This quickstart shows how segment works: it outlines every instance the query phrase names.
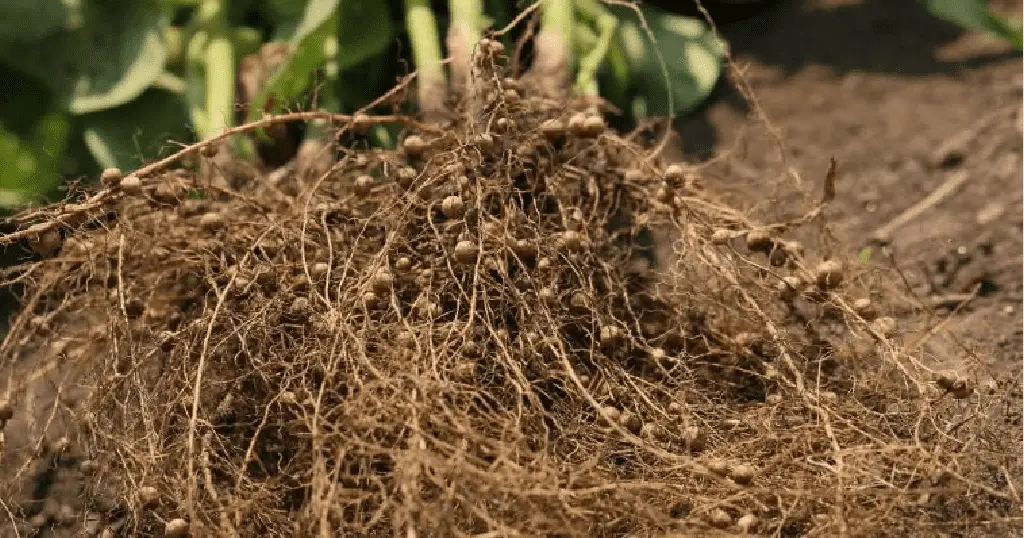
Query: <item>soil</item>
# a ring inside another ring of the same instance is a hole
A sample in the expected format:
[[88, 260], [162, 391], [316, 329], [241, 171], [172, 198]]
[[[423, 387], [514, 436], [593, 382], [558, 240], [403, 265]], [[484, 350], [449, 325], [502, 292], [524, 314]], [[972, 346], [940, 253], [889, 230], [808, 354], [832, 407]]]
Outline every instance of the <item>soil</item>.
[[[825, 213], [837, 247], [860, 255], [866, 263], [889, 264], [886, 254], [890, 252], [920, 300], [938, 315], [950, 315], [949, 335], [932, 337], [925, 349], [931, 361], [955, 367], [1021, 371], [1022, 306], [1021, 57], [986, 36], [965, 33], [928, 15], [917, 2], [825, 0], [777, 3], [765, 14], [720, 28], [732, 47], [733, 60], [743, 73], [740, 81], [723, 82], [705, 108], [678, 122], [682, 159], [704, 163], [704, 181], [737, 200], [762, 200], [765, 215], [792, 199], [773, 199], [770, 186], [780, 181], [797, 181], [813, 196], [818, 196], [831, 157], [838, 161], [837, 198]], [[13, 501], [35, 513], [47, 513], [51, 521], [59, 521], [64, 505], [79, 513], [80, 460], [52, 455], [60, 464], [16, 471], [38, 474], [38, 488]], [[874, 233], [949, 181], [967, 176], [951, 193], [881, 239]], [[37, 383], [38, 407], [47, 410], [65, 373], [58, 370]], [[12, 422], [3, 433], [8, 449], [30, 442], [23, 433], [29, 424]], [[752, 110], [736, 85], [749, 84], [760, 109]], [[55, 526], [27, 536], [71, 536], [70, 530]], [[1, 515], [0, 536], [15, 535]], [[60, 438], [60, 427], [50, 429], [48, 446]]]
[[[684, 159], [708, 163], [706, 181], [729, 185], [739, 199], [794, 172], [810, 187], [817, 187], [833, 156], [838, 162], [837, 198], [826, 213], [838, 241], [852, 252], [871, 247], [873, 262], [885, 261], [872, 233], [931, 194], [952, 176], [968, 176], [953, 192], [893, 232], [888, 241], [898, 263], [921, 297], [952, 297], [977, 290], [977, 297], [961, 307], [948, 327], [987, 362], [1018, 370], [1021, 365], [1022, 289], [1021, 56], [988, 36], [964, 32], [931, 16], [916, 2], [825, 0], [777, 3], [767, 14], [723, 28], [735, 59], [762, 110], [752, 110], [733, 81], [722, 83], [705, 109], [678, 122]], [[968, 351], [949, 343], [932, 346], [938, 360], [955, 362]], [[1009, 2], [1009, 13], [1019, 12], [1021, 4]], [[770, 129], [763, 126], [761, 114], [769, 120]]]

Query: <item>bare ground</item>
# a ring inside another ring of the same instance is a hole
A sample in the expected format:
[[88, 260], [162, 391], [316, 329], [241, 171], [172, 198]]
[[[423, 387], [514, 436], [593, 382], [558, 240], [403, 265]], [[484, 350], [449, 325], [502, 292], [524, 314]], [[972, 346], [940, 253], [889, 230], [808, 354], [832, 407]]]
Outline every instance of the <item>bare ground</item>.
[[[885, 257], [873, 235], [901, 215], [909, 214], [887, 235], [894, 257], [923, 299], [958, 309], [948, 328], [970, 345], [970, 351], [948, 343], [930, 346], [937, 360], [954, 362], [973, 351], [985, 362], [1020, 369], [1021, 359], [1022, 244], [1021, 145], [1021, 57], [986, 35], [968, 34], [933, 18], [914, 2], [828, 0], [784, 3], [771, 13], [724, 29], [736, 61], [762, 110], [751, 110], [734, 84], [724, 84], [717, 99], [698, 115], [679, 122], [686, 158], [708, 161], [708, 182], [721, 182], [742, 198], [760, 181], [767, 185], [791, 172], [815, 188], [833, 155], [839, 163], [838, 197], [827, 213], [838, 241], [853, 251], [871, 247], [872, 262], [884, 263]], [[941, 200], [933, 196], [944, 184], [954, 186]], [[788, 155], [783, 160], [777, 147], [780, 138]], [[764, 127], [760, 115], [766, 116], [773, 131]], [[977, 297], [962, 305], [964, 294]], [[907, 214], [918, 204], [923, 210]], [[921, 203], [932, 195], [934, 203]]]

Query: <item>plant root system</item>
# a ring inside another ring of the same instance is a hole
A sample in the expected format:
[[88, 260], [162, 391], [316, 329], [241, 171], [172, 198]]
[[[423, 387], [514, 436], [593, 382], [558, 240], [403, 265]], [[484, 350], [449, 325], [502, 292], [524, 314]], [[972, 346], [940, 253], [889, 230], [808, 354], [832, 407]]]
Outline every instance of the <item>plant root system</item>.
[[[47, 525], [80, 526], [112, 536], [732, 536], [998, 536], [1018, 526], [1020, 515], [1019, 423], [1007, 424], [1007, 407], [1020, 402], [1019, 384], [986, 389], [964, 375], [932, 372], [885, 309], [882, 279], [853, 263], [823, 256], [793, 239], [814, 236], [820, 206], [789, 222], [759, 224], [706, 194], [694, 169], [661, 160], [634, 138], [610, 132], [596, 106], [558, 99], [505, 71], [502, 50], [479, 46], [474, 54], [472, 93], [439, 124], [406, 122], [398, 150], [335, 148], [327, 171], [260, 174], [243, 166], [186, 166], [184, 158], [202, 159], [206, 141], [154, 166], [108, 181], [88, 200], [45, 207], [13, 219], [21, 228], [3, 240], [28, 239], [41, 257], [5, 273], [6, 282], [24, 285], [24, 310], [0, 348], [0, 371], [14, 371], [19, 355], [33, 350], [51, 360], [49, 368], [74, 371], [78, 400], [58, 399], [49, 414], [73, 425], [60, 446], [2, 447], [1, 463], [16, 478], [0, 485], [0, 499], [14, 499], [32, 463], [75, 455], [85, 480], [83, 516], [63, 518], [5, 503], [8, 516], [28, 533]], [[0, 425], [23, 415], [24, 376], [4, 379]], [[344, 129], [364, 128], [378, 117], [345, 118]], [[670, 244], [652, 245], [651, 235], [671, 237]]]

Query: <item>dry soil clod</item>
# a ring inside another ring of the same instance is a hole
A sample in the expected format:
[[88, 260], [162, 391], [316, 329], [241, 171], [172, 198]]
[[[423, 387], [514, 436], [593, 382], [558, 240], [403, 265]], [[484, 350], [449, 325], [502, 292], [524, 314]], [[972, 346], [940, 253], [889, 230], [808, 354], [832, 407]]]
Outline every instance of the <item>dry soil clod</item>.
[[745, 534], [749, 534], [753, 532], [757, 529], [758, 519], [754, 514], [748, 513], [739, 518], [736, 523], [737, 530]]
[[418, 135], [409, 135], [403, 141], [402, 146], [406, 153], [411, 157], [418, 157], [422, 155], [428, 146], [422, 137]]
[[91, 475], [95, 473], [99, 470], [99, 464], [94, 460], [87, 459], [83, 460], [79, 463], [79, 468], [80, 472], [84, 475]]
[[711, 472], [717, 475], [722, 476], [727, 476], [729, 471], [730, 467], [727, 461], [717, 458], [715, 458], [708, 461], [706, 465], [707, 469]]
[[371, 286], [374, 292], [381, 295], [389, 293], [391, 290], [394, 282], [394, 278], [391, 272], [382, 268], [377, 271], [373, 278]]
[[747, 248], [754, 252], [761, 252], [766, 254], [770, 252], [774, 245], [774, 240], [770, 231], [765, 229], [756, 229], [748, 232], [745, 237], [747, 246]]
[[683, 439], [686, 447], [690, 452], [695, 453], [703, 451], [706, 445], [706, 436], [704, 432], [700, 427], [693, 425], [684, 428], [683, 433]]
[[456, 261], [461, 264], [467, 265], [475, 263], [479, 252], [478, 246], [469, 240], [461, 240], [455, 246], [453, 252], [453, 256]]
[[374, 124], [371, 118], [365, 113], [356, 113], [352, 119], [352, 126], [354, 131], [359, 134], [365, 134]]
[[569, 117], [568, 124], [568, 131], [577, 136], [585, 136], [586, 132], [586, 125], [587, 115], [583, 112], [578, 112]]
[[144, 508], [152, 508], [158, 504], [160, 497], [159, 491], [155, 487], [149, 486], [143, 486], [138, 489], [137, 495], [140, 505]]
[[55, 228], [41, 232], [30, 240], [30, 246], [34, 252], [43, 256], [49, 256], [54, 254], [59, 251], [62, 245], [62, 239], [60, 231]]
[[937, 386], [947, 393], [958, 399], [963, 399], [967, 398], [974, 392], [969, 382], [957, 372], [948, 371], [940, 373], [935, 382]]
[[568, 251], [577, 251], [581, 249], [583, 245], [583, 239], [579, 232], [572, 230], [567, 230], [562, 233], [558, 240], [561, 247]]
[[598, 114], [590, 114], [585, 118], [582, 131], [584, 136], [593, 137], [600, 135], [604, 132], [607, 127], [603, 117]]
[[817, 267], [815, 273], [815, 281], [819, 288], [823, 290], [829, 290], [834, 289], [840, 286], [844, 279], [844, 269], [842, 263], [836, 260], [828, 260], [820, 263]]
[[557, 140], [565, 136], [569, 130], [569, 128], [561, 119], [550, 119], [543, 122], [540, 126], [540, 131], [548, 140], [553, 141]]
[[465, 214], [465, 205], [461, 197], [457, 195], [452, 195], [445, 198], [442, 202], [442, 211], [447, 218], [452, 219], [457, 219], [462, 218]]
[[681, 185], [685, 178], [685, 170], [680, 164], [672, 164], [667, 166], [664, 173], [665, 180], [671, 184], [669, 185], [677, 186]]
[[142, 186], [140, 178], [136, 175], [129, 175], [120, 180], [119, 185], [121, 191], [128, 195], [136, 195], [142, 192]]
[[871, 322], [871, 328], [876, 332], [885, 338], [891, 338], [895, 336], [897, 332], [897, 323], [895, 319], [886, 316], [878, 318]]
[[614, 325], [606, 325], [601, 327], [599, 334], [600, 346], [607, 348], [611, 348], [622, 344], [624, 339], [623, 331], [618, 327]]
[[728, 475], [735, 483], [743, 485], [749, 485], [754, 479], [756, 472], [752, 465], [746, 464], [737, 464], [729, 467], [728, 471]]
[[612, 422], [619, 423], [622, 412], [617, 408], [613, 406], [603, 406], [599, 412], [599, 421], [606, 425]]
[[855, 312], [867, 321], [873, 321], [877, 316], [877, 311], [872, 302], [869, 298], [860, 298], [855, 300], [852, 306]]
[[353, 191], [357, 196], [362, 197], [369, 195], [372, 190], [374, 183], [374, 179], [368, 175], [361, 175], [354, 180], [353, 187]]
[[769, 254], [768, 258], [770, 265], [776, 267], [780, 267], [785, 265], [787, 261], [786, 251], [777, 246], [772, 248]]
[[777, 284], [776, 288], [781, 298], [785, 301], [791, 301], [804, 289], [805, 283], [802, 279], [796, 276], [785, 276]]
[[623, 412], [619, 415], [618, 420], [620, 425], [632, 434], [636, 435], [640, 434], [643, 426], [643, 422], [639, 415], [629, 410]]
[[164, 533], [167, 538], [186, 538], [189, 534], [189, 525], [187, 521], [181, 518], [177, 518], [166, 521]]
[[100, 180], [101, 184], [107, 187], [113, 187], [119, 185], [124, 176], [122, 172], [119, 168], [108, 168], [103, 170], [100, 176]]
[[711, 243], [715, 245], [726, 245], [735, 237], [735, 233], [729, 230], [723, 229], [718, 229], [713, 232], [711, 238]]
[[733, 523], [732, 517], [723, 508], [715, 508], [708, 513], [708, 522], [714, 527], [722, 529], [728, 528]]
[[224, 226], [224, 219], [221, 214], [212, 212], [210, 213], [205, 213], [200, 217], [199, 222], [200, 227], [208, 231], [216, 231], [220, 229]]
[[473, 136], [470, 141], [472, 145], [479, 149], [480, 151], [485, 153], [493, 150], [496, 142], [493, 136], [488, 133], [483, 133], [478, 135]]
[[402, 188], [408, 190], [411, 186], [417, 175], [416, 170], [411, 167], [406, 166], [399, 168], [395, 174], [397, 182]]

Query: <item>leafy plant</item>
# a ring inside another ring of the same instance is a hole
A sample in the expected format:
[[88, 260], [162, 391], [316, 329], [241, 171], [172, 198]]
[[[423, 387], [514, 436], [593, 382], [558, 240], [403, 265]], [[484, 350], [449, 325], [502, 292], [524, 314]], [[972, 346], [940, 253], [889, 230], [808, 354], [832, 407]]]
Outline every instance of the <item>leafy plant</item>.
[[[629, 109], [638, 117], [671, 115], [694, 108], [706, 99], [720, 77], [725, 44], [712, 33], [702, 20], [672, 15], [650, 7], [643, 7], [639, 14], [625, 7], [613, 5], [612, 10], [619, 23], [616, 42], [623, 58], [629, 76], [616, 79], [619, 84], [626, 83], [627, 89], [637, 94], [631, 101]], [[646, 22], [650, 35], [644, 31], [640, 14]]]
[[[291, 53], [268, 82], [250, 108], [249, 119], [256, 119], [262, 114], [267, 100], [273, 95], [279, 102], [293, 102], [309, 89], [314, 73], [323, 68], [327, 69], [329, 82], [336, 83], [338, 72], [353, 67], [385, 50], [394, 36], [394, 27], [386, 4], [371, 2], [341, 2], [337, 0], [310, 0], [302, 17], [288, 41]], [[328, 87], [327, 96], [334, 96], [337, 92], [337, 87]], [[339, 108], [335, 105], [328, 104], [327, 108]]]
[[175, 148], [172, 142], [190, 139], [188, 110], [180, 96], [172, 91], [157, 87], [152, 87], [137, 98], [124, 105], [88, 114], [82, 117], [83, 130], [82, 135], [91, 155], [102, 168], [116, 167], [125, 170], [135, 169], [143, 164], [143, 156], [163, 155]]
[[[248, 108], [247, 119], [303, 101], [315, 88], [317, 107], [335, 111], [358, 110], [394, 83], [394, 77], [410, 67], [394, 53], [396, 40], [407, 44], [423, 89], [430, 80], [444, 81], [442, 39], [446, 26], [457, 25], [472, 44], [490, 28], [504, 27], [516, 14], [514, 0], [449, 0], [447, 12], [436, 12], [426, 0], [403, 0], [403, 13], [392, 13], [393, 3], [350, 0], [6, 0], [0, 3], [0, 78], [9, 94], [0, 112], [0, 159], [7, 164], [0, 173], [0, 206], [14, 206], [41, 200], [54, 193], [63, 176], [95, 175], [100, 167], [133, 168], [172, 149], [171, 141], [185, 142], [212, 134], [238, 121], [236, 79], [241, 59], [269, 43], [284, 44], [288, 54]], [[705, 99], [720, 77], [725, 43], [715, 37], [702, 20], [675, 15], [654, 7], [605, 3], [600, 0], [540, 0], [541, 27], [559, 33], [571, 58], [577, 93], [603, 96], [635, 117], [674, 115], [692, 109]], [[983, 0], [920, 0], [934, 15], [967, 28], [996, 34], [1021, 49], [1021, 25], [996, 15]], [[341, 84], [346, 72], [359, 83]], [[88, 157], [78, 156], [77, 147], [87, 148]]]
[[[0, 4], [0, 63], [13, 88], [32, 88], [22, 100], [30, 104], [0, 116], [0, 156], [8, 164], [0, 175], [0, 205], [14, 206], [41, 200], [54, 193], [64, 174], [94, 176], [100, 167], [131, 169], [168, 152], [177, 143], [208, 136], [235, 123], [238, 103], [236, 78], [241, 59], [268, 43], [286, 44], [288, 54], [248, 108], [248, 119], [297, 103], [315, 87], [318, 107], [337, 111], [359, 109], [394, 82], [385, 76], [366, 80], [367, 84], [341, 85], [341, 74], [362, 67], [362, 73], [400, 73], [402, 62], [389, 51], [396, 39], [407, 40], [421, 77], [443, 80], [441, 31], [444, 24], [457, 24], [474, 44], [488, 25], [507, 25], [514, 14], [513, 2], [486, 2], [478, 0], [450, 0], [448, 13], [435, 13], [428, 1], [405, 0], [403, 13], [392, 13], [387, 2], [329, 0], [79, 0], [9, 0]], [[653, 8], [607, 7], [598, 0], [543, 1], [543, 25], [559, 24], [572, 49], [578, 92], [607, 95], [625, 109], [641, 115], [670, 114], [687, 109], [704, 99], [719, 76], [722, 46], [699, 20], [672, 15]], [[90, 158], [71, 163], [68, 144], [86, 147]], [[257, 28], [244, 23], [254, 13], [267, 23]], [[644, 31], [641, 17], [652, 30]]]
[[985, 32], [1005, 40], [1018, 50], [1024, 49], [1024, 38], [1022, 38], [1022, 28], [1021, 21], [1010, 20], [998, 14], [989, 6], [985, 0], [920, 0], [931, 13], [937, 17], [960, 26], [966, 29]]

